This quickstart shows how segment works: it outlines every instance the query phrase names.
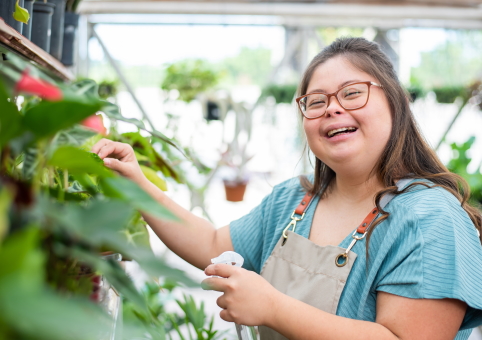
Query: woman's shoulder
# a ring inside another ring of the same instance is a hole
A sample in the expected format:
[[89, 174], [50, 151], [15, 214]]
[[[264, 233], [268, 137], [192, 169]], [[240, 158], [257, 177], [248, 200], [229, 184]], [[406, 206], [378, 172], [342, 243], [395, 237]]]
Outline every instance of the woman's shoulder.
[[423, 217], [427, 214], [439, 213], [444, 214], [450, 214], [456, 212], [462, 212], [464, 211], [459, 200], [453, 194], [443, 187], [437, 186], [433, 183], [427, 180], [415, 180], [408, 184], [409, 187], [405, 193], [395, 196], [390, 205], [392, 209], [396, 208], [400, 209], [401, 208], [419, 217]]
[[[301, 183], [301, 176], [297, 176], [286, 180], [274, 186], [271, 195], [276, 196], [292, 196], [299, 197], [297, 196], [303, 197], [306, 192]], [[307, 175], [308, 180], [312, 182], [313, 178], [313, 175]]]
[[422, 235], [429, 236], [435, 235], [443, 231], [446, 234], [463, 233], [470, 237], [476, 236], [477, 233], [472, 221], [467, 213], [463, 208], [460, 201], [451, 192], [444, 188], [439, 186], [435, 186], [432, 182], [425, 180], [421, 181], [414, 181], [411, 183], [421, 182], [424, 184], [417, 184], [413, 186], [406, 192], [396, 196], [388, 206], [386, 210], [392, 215], [391, 222], [403, 228], [410, 226], [417, 229]]

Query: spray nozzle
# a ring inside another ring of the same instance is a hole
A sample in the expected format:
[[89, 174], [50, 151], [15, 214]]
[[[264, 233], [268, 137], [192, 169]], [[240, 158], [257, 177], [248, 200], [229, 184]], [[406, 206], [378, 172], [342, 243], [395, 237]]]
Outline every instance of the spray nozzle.
[[211, 259], [212, 264], [228, 264], [240, 267], [243, 265], [244, 261], [243, 257], [239, 254], [233, 251], [226, 251], [219, 256], [213, 259]]

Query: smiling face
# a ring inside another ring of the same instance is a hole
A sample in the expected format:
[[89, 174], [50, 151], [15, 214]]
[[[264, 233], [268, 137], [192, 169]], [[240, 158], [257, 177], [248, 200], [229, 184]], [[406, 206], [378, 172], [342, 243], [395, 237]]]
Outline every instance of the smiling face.
[[[337, 173], [342, 172], [351, 172], [355, 169], [359, 171], [371, 171], [377, 162], [389, 139], [391, 133], [392, 119], [388, 102], [382, 88], [371, 85], [369, 99], [363, 108], [355, 110], [347, 110], [343, 108], [335, 97], [331, 97], [329, 104], [324, 115], [316, 119], [303, 119], [304, 128], [310, 148], [317, 157]], [[306, 93], [319, 92], [332, 93], [349, 83], [371, 81], [375, 83], [380, 83], [374, 77], [356, 68], [344, 57], [338, 56], [328, 60], [316, 68], [310, 81]]]

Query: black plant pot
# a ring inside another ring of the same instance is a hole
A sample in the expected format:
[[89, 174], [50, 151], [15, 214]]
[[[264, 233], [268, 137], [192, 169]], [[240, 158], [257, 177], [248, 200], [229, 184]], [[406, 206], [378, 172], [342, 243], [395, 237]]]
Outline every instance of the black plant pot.
[[30, 40], [31, 38], [31, 34], [33, 15], [33, 5], [35, 0], [24, 0], [24, 8], [29, 12], [30, 16], [30, 20], [29, 20], [28, 24], [23, 24], [22, 30], [22, 34], [28, 39]]
[[67, 66], [72, 66], [74, 63], [74, 51], [76, 32], [78, 26], [79, 16], [78, 14], [71, 12], [65, 12], [64, 29], [64, 33], [62, 55], [61, 62]]
[[54, 10], [55, 4], [40, 2], [36, 1], [33, 6], [34, 20], [32, 20], [32, 24], [31, 41], [41, 48], [47, 52], [51, 51], [50, 50], [51, 28], [52, 17]]
[[61, 60], [62, 49], [64, 26], [65, 0], [49, 0], [47, 2], [55, 5], [54, 13], [52, 17], [51, 35], [50, 50], [50, 54], [56, 58], [56, 59]]
[[[16, 30], [20, 33], [22, 33], [22, 28], [23, 24], [13, 18], [13, 14], [15, 10], [15, 8], [16, 0], [0, 0], [0, 17], [4, 19], [5, 23], [7, 24]], [[24, 5], [24, 0], [19, 0], [19, 4], [22, 8]]]

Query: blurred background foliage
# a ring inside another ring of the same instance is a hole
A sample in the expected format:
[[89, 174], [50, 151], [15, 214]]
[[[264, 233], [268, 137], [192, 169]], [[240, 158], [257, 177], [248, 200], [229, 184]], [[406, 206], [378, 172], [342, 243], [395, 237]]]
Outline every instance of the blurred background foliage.
[[421, 53], [421, 60], [419, 66], [411, 68], [410, 84], [414, 86], [418, 86], [426, 90], [450, 86], [466, 86], [478, 79], [482, 78], [482, 65], [480, 57], [480, 52], [482, 49], [482, 32], [474, 30], [473, 31], [463, 30], [454, 30], [449, 31], [448, 38], [445, 42], [436, 46], [433, 50]]

